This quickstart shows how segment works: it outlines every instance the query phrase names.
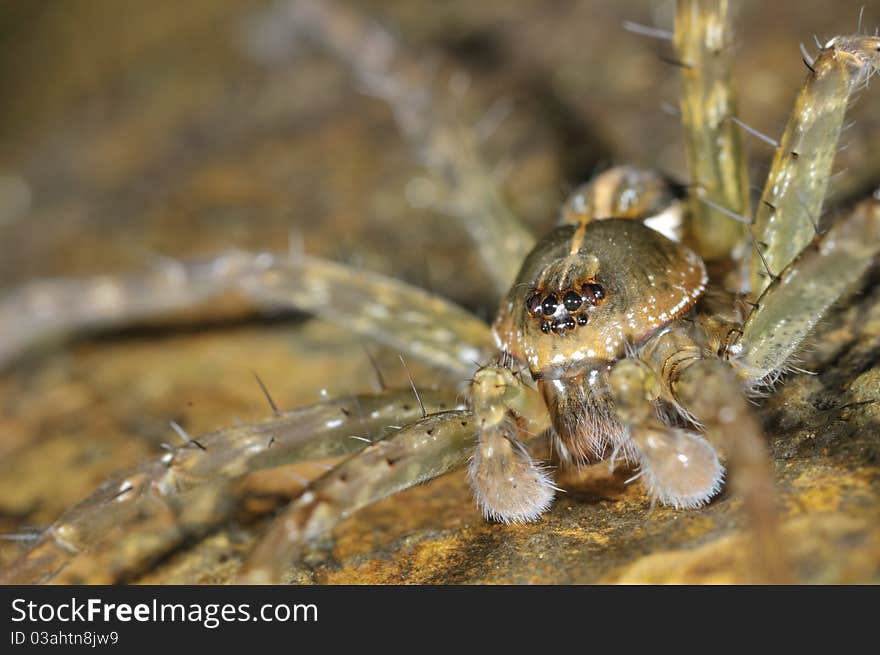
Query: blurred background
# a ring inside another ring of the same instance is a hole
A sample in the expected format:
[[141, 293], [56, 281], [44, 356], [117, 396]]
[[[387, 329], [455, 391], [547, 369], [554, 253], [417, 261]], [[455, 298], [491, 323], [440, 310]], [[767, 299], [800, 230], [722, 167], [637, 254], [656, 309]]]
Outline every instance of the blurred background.
[[[480, 264], [459, 225], [414, 203], [412, 190], [422, 175], [385, 104], [360, 92], [345, 68], [309, 44], [260, 31], [260, 17], [276, 3], [253, 0], [47, 0], [37, 2], [0, 2], [0, 291], [32, 278], [139, 270], [161, 257], [187, 258], [235, 248], [285, 250], [292, 230], [302, 238], [307, 251], [393, 275], [443, 294], [488, 318], [494, 308]], [[0, 376], [0, 533], [47, 524], [111, 472], [157, 453], [172, 418], [195, 434], [266, 415], [264, 402], [248, 371], [256, 369], [285, 408], [316, 401], [322, 388], [330, 394], [364, 390], [370, 371], [360, 343], [340, 327], [294, 317], [266, 322], [236, 310], [188, 327], [157, 325], [59, 345], [25, 356]], [[538, 231], [548, 229], [566, 192], [595, 171], [620, 162], [654, 167], [686, 182], [681, 132], [675, 114], [678, 69], [663, 60], [671, 45], [623, 30], [624, 20], [672, 29], [672, 1], [445, 1], [363, 0], [351, 3], [389, 27], [416, 53], [437, 55], [467, 75], [463, 112], [474, 122], [500, 98], [511, 113], [486, 143], [485, 158], [504, 172], [504, 189], [513, 207]], [[867, 30], [880, 23], [880, 5], [858, 1], [737, 2], [736, 69], [740, 118], [767, 135], [780, 136], [805, 71], [799, 44], [811, 51], [834, 34], [855, 32], [861, 5]], [[836, 199], [847, 200], [871, 192], [880, 182], [880, 114], [874, 90], [854, 106], [835, 185]], [[480, 525], [463, 487], [425, 530]], [[773, 152], [765, 143], [746, 137], [752, 183], [759, 188]], [[392, 380], [404, 380], [395, 353], [376, 347], [377, 356]], [[445, 381], [413, 362], [417, 382], [426, 386]], [[0, 543], [0, 566], [16, 555], [18, 543]], [[369, 551], [369, 542], [333, 556], [340, 560]], [[575, 579], [596, 579], [599, 566]]]

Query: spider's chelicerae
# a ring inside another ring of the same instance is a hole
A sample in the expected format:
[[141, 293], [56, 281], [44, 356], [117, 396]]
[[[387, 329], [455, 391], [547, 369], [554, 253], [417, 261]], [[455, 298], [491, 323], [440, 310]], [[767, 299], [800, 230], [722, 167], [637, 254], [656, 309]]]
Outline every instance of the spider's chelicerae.
[[[347, 457], [305, 488], [274, 520], [245, 562], [240, 579], [252, 582], [278, 582], [303, 549], [360, 507], [465, 465], [478, 504], [486, 518], [507, 523], [535, 522], [553, 503], [555, 469], [573, 469], [602, 460], [632, 469], [650, 501], [685, 509], [705, 505], [730, 481], [754, 532], [756, 579], [789, 581], [785, 542], [778, 533], [766, 445], [747, 395], [776, 381], [828, 308], [861, 278], [878, 253], [880, 206], [868, 199], [828, 227], [819, 220], [846, 107], [880, 63], [880, 37], [859, 34], [828, 39], [815, 55], [805, 54], [806, 79], [773, 161], [762, 196], [753, 209], [740, 138], [746, 127], [737, 119], [730, 77], [731, 55], [728, 2], [678, 1], [673, 39], [684, 88], [680, 106], [692, 179], [675, 187], [658, 173], [630, 167], [611, 168], [575, 190], [562, 208], [558, 226], [537, 241], [507, 208], [476, 153], [474, 137], [438, 107], [424, 85], [423, 73], [382, 28], [339, 6], [305, 0], [279, 3], [265, 23], [307, 35], [344, 60], [367, 90], [387, 100], [405, 134], [450, 199], [445, 209], [465, 221], [501, 301], [491, 326], [445, 299], [393, 279], [298, 253], [285, 256], [232, 252], [210, 260], [172, 265], [151, 274], [31, 283], [5, 297], [0, 317], [9, 326], [0, 356], [10, 358], [44, 333], [125, 322], [192, 305], [233, 287], [259, 306], [299, 308], [335, 320], [343, 307], [346, 327], [467, 379], [467, 388], [432, 392], [409, 389], [348, 397], [282, 413], [267, 421], [194, 437], [180, 429], [183, 445], [112, 480], [65, 514], [1, 575], [5, 582], [119, 580], [233, 516], [248, 491], [240, 482], [251, 472], [310, 459]], [[540, 435], [549, 435], [552, 459], [540, 462], [529, 445]], [[663, 38], [663, 31], [636, 27]]]

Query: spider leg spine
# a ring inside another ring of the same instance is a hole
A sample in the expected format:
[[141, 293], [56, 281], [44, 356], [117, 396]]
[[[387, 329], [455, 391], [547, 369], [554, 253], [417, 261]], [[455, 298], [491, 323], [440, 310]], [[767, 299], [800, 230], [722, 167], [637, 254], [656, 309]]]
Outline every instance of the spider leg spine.
[[806, 338], [832, 305], [858, 281], [880, 252], [880, 202], [872, 198], [861, 202], [849, 215], [838, 221], [825, 233], [816, 237], [784, 271], [765, 289], [743, 325], [741, 337], [729, 347], [728, 354], [732, 364], [751, 387], [756, 388], [774, 380], [791, 362]]
[[[774, 157], [755, 217], [756, 240], [768, 245], [762, 254], [768, 270], [781, 271], [792, 262], [801, 250], [808, 245], [815, 235], [815, 218], [820, 216], [845, 115], [852, 97], [880, 64], [880, 38], [854, 35], [834, 37], [823, 46], [810, 68]], [[756, 299], [773, 281], [761, 275], [762, 264], [753, 256], [750, 269], [752, 296]]]

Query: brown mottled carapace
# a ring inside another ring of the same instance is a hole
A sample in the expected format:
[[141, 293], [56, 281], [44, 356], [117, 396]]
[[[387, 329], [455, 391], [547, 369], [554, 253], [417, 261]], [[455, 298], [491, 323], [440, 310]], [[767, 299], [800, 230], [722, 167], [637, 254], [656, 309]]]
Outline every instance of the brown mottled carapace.
[[694, 252], [637, 221], [625, 219], [606, 219], [578, 225], [562, 225], [539, 242], [526, 259], [514, 285], [502, 304], [493, 328], [498, 346], [526, 362], [535, 377], [555, 379], [571, 376], [624, 356], [627, 348], [639, 343], [690, 309], [702, 295], [707, 279], [704, 264]]

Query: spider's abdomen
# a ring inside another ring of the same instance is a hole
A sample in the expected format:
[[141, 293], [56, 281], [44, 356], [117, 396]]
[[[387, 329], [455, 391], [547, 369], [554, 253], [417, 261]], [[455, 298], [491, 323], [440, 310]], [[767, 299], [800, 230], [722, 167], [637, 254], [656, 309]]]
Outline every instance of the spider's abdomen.
[[527, 257], [511, 290], [503, 301], [493, 328], [499, 347], [526, 362], [533, 373], [548, 379], [566, 377], [624, 356], [627, 346], [636, 345], [690, 309], [703, 294], [707, 280], [704, 263], [693, 251], [635, 220], [608, 219], [558, 227], [539, 242]]

